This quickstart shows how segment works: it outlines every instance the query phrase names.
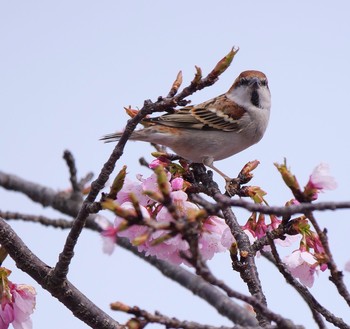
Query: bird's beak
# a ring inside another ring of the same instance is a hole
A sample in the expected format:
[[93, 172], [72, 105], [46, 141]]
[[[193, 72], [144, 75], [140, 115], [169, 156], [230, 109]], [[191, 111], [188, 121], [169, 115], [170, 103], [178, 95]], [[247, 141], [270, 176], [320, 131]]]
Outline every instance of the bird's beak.
[[256, 89], [259, 88], [260, 84], [260, 80], [257, 78], [255, 77], [251, 79], [249, 85], [254, 88]]

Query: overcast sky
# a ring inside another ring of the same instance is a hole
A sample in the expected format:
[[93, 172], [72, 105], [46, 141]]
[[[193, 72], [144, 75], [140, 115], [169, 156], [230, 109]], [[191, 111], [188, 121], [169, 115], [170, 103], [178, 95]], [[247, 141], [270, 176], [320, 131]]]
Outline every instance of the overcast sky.
[[[267, 199], [271, 205], [283, 205], [291, 196], [273, 165], [285, 157], [302, 185], [306, 182], [313, 168], [322, 161], [328, 163], [339, 185], [337, 190], [321, 195], [320, 200], [350, 200], [349, 111], [350, 41], [349, 1], [344, 1], [256, 1], [162, 1], [158, 0], [148, 1], [62, 1], [0, 1], [0, 104], [1, 112], [0, 169], [59, 190], [69, 189], [68, 171], [62, 159], [63, 152], [67, 147], [75, 155], [80, 176], [92, 170], [96, 175], [112, 150], [113, 145], [105, 145], [98, 140], [101, 135], [122, 129], [127, 119], [123, 106], [142, 107], [143, 101], [166, 95], [178, 71], [182, 69], [185, 85], [193, 78], [194, 66], [199, 65], [205, 74], [234, 46], [239, 46], [240, 50], [231, 66], [215, 85], [190, 97], [193, 103], [204, 101], [226, 91], [240, 72], [247, 69], [261, 70], [268, 76], [272, 97], [271, 119], [266, 135], [260, 143], [236, 156], [216, 163], [225, 173], [236, 174], [247, 161], [257, 159], [261, 161], [253, 182], [268, 192]], [[229, 323], [204, 303], [176, 284], [160, 276], [157, 271], [120, 248], [111, 256], [102, 254], [100, 237], [96, 233], [84, 232], [78, 244], [69, 279], [100, 307], [107, 310], [110, 302], [117, 300], [152, 311], [158, 310], [170, 316], [218, 325]], [[269, 307], [310, 329], [315, 328], [309, 310], [286, 284], [264, 260], [258, 261]], [[87, 328], [8, 260], [4, 265], [13, 270], [11, 277], [14, 282], [34, 284], [38, 292], [36, 311], [33, 316], [34, 328]], [[45, 262], [54, 266], [67, 232], [19, 222], [11, 222], [24, 241]], [[335, 258], [341, 270], [349, 257], [348, 236], [350, 211], [317, 213], [321, 225], [327, 227]], [[312, 290], [324, 305], [349, 322], [350, 313], [330, 283], [327, 273], [321, 273]], [[24, 197], [0, 189], [0, 209], [35, 214], [44, 214], [55, 218], [63, 216], [33, 204]], [[130, 178], [145, 170], [136, 163], [140, 155], [150, 159], [151, 146], [141, 143], [129, 143], [118, 168], [127, 163]], [[226, 252], [209, 263], [216, 274], [233, 287], [243, 292], [238, 275], [230, 270], [230, 259]], [[240, 223], [245, 223], [249, 212], [239, 211]], [[125, 321], [121, 314], [111, 313], [117, 320]], [[345, 280], [349, 286], [349, 274], [345, 274]]]

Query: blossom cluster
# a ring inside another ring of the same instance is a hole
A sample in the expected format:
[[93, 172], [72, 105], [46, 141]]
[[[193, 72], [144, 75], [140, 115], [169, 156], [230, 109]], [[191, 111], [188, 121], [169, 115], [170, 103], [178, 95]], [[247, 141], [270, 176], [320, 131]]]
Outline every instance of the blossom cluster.
[[3, 267], [0, 267], [0, 294], [1, 298], [0, 317], [0, 329], [7, 329], [11, 323], [14, 329], [32, 329], [32, 324], [30, 316], [33, 312], [35, 305], [35, 297], [36, 293], [33, 287], [25, 284], [15, 284], [8, 280], [8, 276], [10, 275], [11, 271]]
[[[174, 236], [169, 235], [169, 230], [165, 229], [152, 230], [149, 226], [136, 224], [125, 228], [125, 219], [117, 215], [113, 224], [108, 225], [102, 233], [104, 240], [104, 251], [109, 254], [114, 250], [116, 236], [128, 238], [136, 246], [140, 252], [144, 252], [148, 256], [155, 256], [160, 259], [166, 260], [174, 264], [187, 263], [181, 256], [180, 252], [187, 253], [189, 249], [189, 245], [179, 233]], [[156, 174], [153, 173], [150, 177], [146, 178], [139, 174], [136, 181], [132, 181], [126, 178], [123, 188], [119, 192], [115, 201], [121, 208], [127, 211], [135, 211], [132, 200], [136, 198], [143, 217], [143, 224], [152, 221], [167, 228], [167, 224], [173, 223], [175, 220], [168, 208], [152, 198], [152, 195], [159, 195], [160, 192]], [[228, 246], [233, 238], [231, 234], [223, 234], [228, 227], [222, 218], [215, 216], [209, 216], [201, 220], [201, 229], [198, 248], [204, 260], [211, 259], [215, 253], [226, 251]], [[184, 179], [180, 177], [174, 177], [167, 171], [167, 190], [169, 191], [172, 204], [176, 207], [178, 217], [188, 220], [196, 220], [196, 216], [200, 213], [200, 208], [195, 204], [189, 201], [185, 192], [186, 186]]]
[[[185, 191], [189, 184], [183, 179], [179, 173], [172, 174], [164, 168], [166, 178], [163, 182], [163, 189], [170, 195], [171, 203], [176, 209], [176, 216], [160, 201], [162, 193], [158, 176], [154, 172], [148, 179], [139, 174], [136, 181], [126, 179], [113, 202], [117, 205], [120, 213], [142, 217], [141, 221], [130, 222], [122, 215], [117, 215], [113, 223], [99, 221], [103, 229], [102, 235], [104, 242], [104, 252], [111, 254], [115, 248], [116, 236], [125, 237], [142, 252], [147, 256], [153, 256], [177, 264], [183, 263], [188, 264], [180, 254], [188, 254], [190, 246], [180, 233], [175, 233], [169, 228], [179, 219], [190, 221], [201, 220], [198, 248], [204, 260], [210, 260], [216, 253], [230, 250], [235, 241], [230, 229], [226, 224], [223, 219], [217, 216], [211, 216], [204, 218], [200, 216], [201, 210], [197, 205], [189, 201]], [[275, 243], [283, 247], [288, 247], [297, 240], [300, 240], [299, 248], [283, 259], [285, 264], [293, 276], [297, 278], [306, 286], [311, 287], [314, 281], [314, 274], [327, 269], [327, 257], [317, 234], [312, 231], [305, 216], [301, 216], [290, 221], [292, 235], [285, 234], [281, 239], [274, 239]], [[329, 166], [320, 163], [313, 171], [303, 193], [296, 179], [284, 165], [277, 166], [284, 180], [293, 192], [298, 191], [308, 200], [315, 200], [320, 192], [326, 189], [332, 189], [336, 187], [336, 183], [329, 173]], [[242, 227], [252, 244], [258, 239], [265, 237], [267, 233], [278, 229], [282, 222], [276, 216], [253, 213]], [[258, 187], [246, 187], [246, 193], [257, 203], [267, 203], [264, 199], [265, 192]], [[166, 160], [155, 159], [150, 165], [153, 170], [159, 166], [166, 168], [170, 163]], [[300, 203], [297, 199], [293, 199], [286, 204], [288, 205]], [[269, 250], [269, 246], [265, 246], [264, 251]]]
[[[312, 287], [314, 280], [314, 275], [319, 273], [319, 270], [324, 271], [328, 268], [327, 263], [327, 256], [318, 235], [312, 231], [305, 216], [301, 216], [293, 221], [293, 229], [300, 234], [301, 238], [299, 248], [284, 258], [284, 262], [291, 274], [307, 287]], [[301, 201], [310, 202], [317, 199], [319, 193], [325, 190], [334, 190], [337, 186], [334, 177], [331, 177], [329, 165], [322, 163], [315, 167], [302, 193], [298, 181], [290, 172], [285, 165], [276, 165], [286, 183], [291, 189], [295, 195], [301, 195]], [[299, 204], [298, 200], [294, 199], [288, 204]]]

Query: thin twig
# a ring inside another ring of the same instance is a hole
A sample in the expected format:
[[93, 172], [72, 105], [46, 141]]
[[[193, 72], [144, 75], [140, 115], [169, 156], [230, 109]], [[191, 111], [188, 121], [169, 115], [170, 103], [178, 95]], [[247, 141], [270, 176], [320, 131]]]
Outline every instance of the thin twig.
[[72, 185], [73, 193], [81, 193], [81, 190], [78, 182], [77, 175], [77, 169], [75, 164], [75, 160], [72, 154], [69, 150], [65, 150], [63, 156], [64, 160], [65, 160], [67, 165], [69, 169], [71, 185]]
[[328, 238], [325, 231], [321, 230], [320, 226], [318, 225], [317, 221], [312, 212], [307, 212], [306, 215], [314, 227], [319, 237], [323, 247], [327, 256], [327, 264], [331, 274], [330, 281], [334, 283], [339, 293], [344, 299], [350, 307], [350, 295], [345, 284], [343, 280], [343, 272], [339, 271], [335, 262], [328, 242]]
[[84, 186], [87, 184], [93, 179], [94, 175], [92, 172], [90, 172], [85, 175], [85, 176], [81, 178], [79, 182], [79, 187], [80, 185], [81, 190], [83, 190]]
[[306, 303], [310, 308], [315, 320], [318, 324], [320, 328], [324, 328], [322, 325], [322, 321], [317, 313], [318, 312], [324, 316], [327, 321], [342, 329], [348, 329], [350, 328], [342, 319], [335, 316], [320, 304], [309, 291], [306, 287], [297, 281], [290, 273], [287, 269], [285, 265], [280, 258], [275, 245], [272, 239], [270, 244], [273, 257], [274, 257], [274, 261], [267, 257], [272, 263], [276, 265], [280, 272], [291, 286], [294, 287], [306, 302]]
[[[190, 321], [181, 321], [174, 317], [170, 318], [157, 311], [153, 314], [147, 311], [136, 306], [131, 307], [127, 305], [117, 302], [111, 304], [111, 309], [114, 310], [123, 312], [134, 315], [136, 318], [129, 321], [135, 321], [141, 324], [146, 323], [156, 323], [165, 325], [167, 329], [168, 328], [196, 329], [232, 329], [232, 327], [228, 327], [222, 326], [218, 327], [209, 325], [205, 325]], [[258, 326], [247, 326], [235, 325], [234, 328], [237, 329], [258, 329], [262, 327]], [[263, 328], [267, 329], [277, 329], [278, 327], [274, 325], [265, 327]], [[295, 328], [304, 328], [302, 327], [296, 326]]]
[[66, 229], [71, 228], [72, 224], [72, 221], [65, 219], [51, 219], [47, 217], [43, 216], [39, 216], [24, 214], [16, 212], [7, 212], [9, 211], [4, 212], [0, 210], [0, 217], [1, 217], [6, 220], [22, 220], [28, 222], [38, 223], [43, 225], [46, 226], [57, 228]]
[[[263, 214], [272, 214], [278, 216], [289, 216], [297, 214], [304, 214], [309, 211], [323, 211], [330, 210], [334, 211], [338, 209], [350, 209], [350, 201], [334, 202], [301, 203], [297, 205], [283, 206], [268, 206], [261, 204], [253, 203], [242, 199], [234, 200], [222, 194], [217, 194], [216, 199], [217, 203], [211, 203], [206, 200], [205, 207], [206, 209], [210, 209], [213, 214], [218, 213], [223, 206], [229, 206], [243, 208], [249, 211], [254, 212], [259, 212]], [[197, 202], [201, 204], [204, 201], [198, 200]]]

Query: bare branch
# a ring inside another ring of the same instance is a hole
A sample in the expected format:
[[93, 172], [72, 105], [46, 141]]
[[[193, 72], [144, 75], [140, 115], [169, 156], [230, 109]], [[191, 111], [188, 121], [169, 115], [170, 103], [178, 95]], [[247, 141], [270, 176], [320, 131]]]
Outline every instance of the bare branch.
[[47, 226], [64, 229], [71, 228], [73, 222], [65, 219], [51, 219], [44, 216], [37, 216], [33, 215], [23, 214], [16, 212], [2, 212], [0, 209], [0, 217], [1, 217], [6, 220], [22, 220], [28, 222], [39, 223], [45, 226]]
[[[166, 326], [166, 328], [172, 328], [195, 329], [232, 329], [232, 327], [226, 327], [222, 326], [218, 327], [207, 325], [203, 325], [195, 322], [187, 321], [182, 321], [175, 318], [174, 317], [170, 318], [164, 315], [159, 312], [155, 312], [155, 314], [153, 314], [136, 306], [132, 307], [119, 302], [115, 302], [111, 304], [111, 310], [121, 311], [129, 314], [133, 314], [136, 318], [134, 318], [128, 321], [128, 324], [135, 322], [138, 324], [149, 323], [157, 323], [162, 324]], [[233, 328], [238, 329], [258, 329], [262, 327], [258, 326], [242, 326], [238, 325]], [[266, 329], [276, 329], [276, 326], [267, 326]]]
[[73, 193], [81, 194], [81, 189], [78, 183], [77, 176], [77, 169], [76, 167], [74, 158], [72, 154], [69, 150], [65, 150], [63, 156], [64, 160], [65, 160], [68, 167], [69, 168], [71, 185], [72, 185]]
[[67, 215], [75, 217], [77, 212], [81, 205], [81, 201], [76, 200], [71, 198], [71, 194], [68, 192], [58, 192], [51, 188], [35, 183], [26, 180], [17, 176], [5, 173], [0, 171], [0, 186], [8, 190], [16, 191], [22, 193], [28, 197], [33, 201], [40, 204], [45, 207], [49, 206]]
[[[259, 212], [263, 214], [272, 214], [278, 216], [289, 216], [297, 214], [304, 214], [309, 211], [321, 211], [343, 209], [350, 209], [350, 201], [336, 202], [327, 202], [305, 203], [301, 203], [297, 205], [283, 206], [266, 206], [266, 205], [249, 202], [241, 199], [237, 200], [233, 200], [227, 196], [222, 194], [219, 194], [215, 196], [217, 203], [211, 203], [207, 201], [205, 203], [205, 208], [210, 210], [211, 213], [218, 213], [223, 206], [229, 206], [243, 208], [249, 211], [254, 212]], [[194, 196], [198, 202], [204, 203], [196, 196]]]
[[125, 328], [96, 306], [74, 286], [67, 280], [58, 285], [52, 283], [50, 279], [51, 273], [50, 267], [33, 254], [7, 223], [0, 217], [0, 244], [5, 247], [11, 257], [16, 263], [17, 267], [29, 275], [69, 309], [71, 310], [74, 315], [92, 328], [115, 329], [121, 329]]

